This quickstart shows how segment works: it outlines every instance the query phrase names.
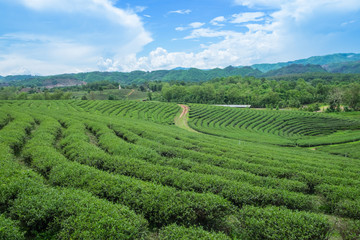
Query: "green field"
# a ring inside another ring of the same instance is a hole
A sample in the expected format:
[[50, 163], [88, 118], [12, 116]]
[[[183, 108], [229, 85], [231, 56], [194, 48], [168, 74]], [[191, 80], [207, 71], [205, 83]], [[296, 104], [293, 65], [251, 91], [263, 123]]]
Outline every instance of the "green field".
[[87, 99], [92, 100], [108, 100], [110, 96], [114, 98], [114, 100], [140, 100], [147, 99], [147, 93], [136, 90], [128, 89], [120, 89], [122, 90], [114, 89], [106, 89], [108, 90], [98, 91], [89, 91], [91, 92], [83, 91], [77, 91], [71, 92], [74, 99], [80, 99], [85, 96]]
[[0, 239], [360, 239], [360, 162], [358, 148], [360, 137], [360, 120], [355, 117], [291, 111], [240, 109], [191, 104], [188, 126], [186, 122], [187, 115], [179, 121], [181, 107], [174, 103], [119, 101], [0, 101]]

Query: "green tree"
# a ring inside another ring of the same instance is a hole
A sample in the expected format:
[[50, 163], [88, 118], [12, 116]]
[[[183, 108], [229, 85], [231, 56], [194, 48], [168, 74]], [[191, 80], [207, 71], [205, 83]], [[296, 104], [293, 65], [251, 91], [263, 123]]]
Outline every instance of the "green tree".
[[355, 110], [358, 110], [360, 106], [360, 84], [358, 83], [353, 83], [352, 85], [351, 83], [346, 91], [345, 97], [345, 101], [349, 106]]
[[169, 102], [171, 101], [172, 97], [171, 88], [169, 84], [165, 84], [162, 89], [162, 95], [165, 100]]
[[149, 99], [151, 102], [152, 98], [152, 92], [148, 91], [150, 92], [147, 92], [148, 101]]

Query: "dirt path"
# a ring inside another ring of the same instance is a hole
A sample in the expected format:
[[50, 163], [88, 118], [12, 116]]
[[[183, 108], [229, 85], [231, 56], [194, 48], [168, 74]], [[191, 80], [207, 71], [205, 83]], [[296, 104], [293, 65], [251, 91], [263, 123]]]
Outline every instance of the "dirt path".
[[135, 90], [133, 89], [127, 94], [127, 98], [128, 97], [132, 94], [133, 94]]
[[175, 118], [175, 125], [183, 129], [187, 130], [191, 132], [197, 132], [197, 131], [193, 129], [188, 126], [188, 120], [189, 106], [180, 104], [181, 108], [182, 108], [181, 113], [179, 112], [177, 116]]

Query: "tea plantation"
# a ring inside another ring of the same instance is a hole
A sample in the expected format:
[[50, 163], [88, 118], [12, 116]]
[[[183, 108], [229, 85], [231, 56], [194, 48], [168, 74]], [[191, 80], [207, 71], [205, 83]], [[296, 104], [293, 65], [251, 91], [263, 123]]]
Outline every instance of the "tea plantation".
[[274, 239], [360, 239], [360, 161], [359, 156], [360, 120], [317, 113], [290, 111], [239, 109], [194, 104], [190, 105], [189, 126], [198, 132], [187, 131], [174, 125], [174, 118], [182, 112], [180, 105], [169, 103], [124, 101], [0, 101], [0, 239]]

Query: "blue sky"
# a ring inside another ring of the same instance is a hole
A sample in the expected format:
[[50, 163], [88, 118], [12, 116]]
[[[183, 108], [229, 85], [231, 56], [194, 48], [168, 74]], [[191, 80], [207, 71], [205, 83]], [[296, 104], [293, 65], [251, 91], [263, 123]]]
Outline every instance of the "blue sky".
[[360, 0], [191, 0], [176, 1], [164, 0], [49, 0], [0, 0], [0, 75], [25, 74], [47, 75], [52, 74], [91, 71], [120, 71], [170, 69], [177, 67], [195, 67], [205, 69], [218, 67], [251, 65], [257, 63], [286, 61], [318, 55], [345, 52], [360, 53]]

